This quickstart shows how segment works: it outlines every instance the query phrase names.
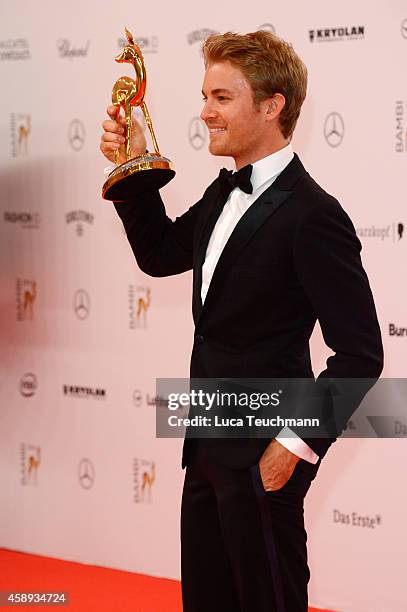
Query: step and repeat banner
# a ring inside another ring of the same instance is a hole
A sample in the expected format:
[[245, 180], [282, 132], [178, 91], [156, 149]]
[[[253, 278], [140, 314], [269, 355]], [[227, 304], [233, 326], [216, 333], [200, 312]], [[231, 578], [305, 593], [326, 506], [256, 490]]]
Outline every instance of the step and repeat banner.
[[[407, 157], [407, 82], [404, 75], [407, 52], [407, 6], [403, 0], [328, 3], [318, 0], [306, 5], [292, 1], [274, 6], [263, 0], [254, 5], [209, 0], [202, 6], [180, 0], [169, 3], [50, 2], [33, 3], [18, 1], [8, 5], [0, 24], [0, 155], [1, 348], [0, 472], [1, 476], [0, 547], [179, 579], [179, 514], [183, 475], [180, 465], [181, 440], [155, 439], [156, 377], [187, 377], [193, 332], [191, 309], [191, 273], [160, 279], [148, 277], [138, 269], [113, 206], [100, 198], [106, 163], [99, 151], [101, 126], [115, 80], [123, 74], [134, 77], [132, 66], [113, 61], [124, 45], [124, 25], [133, 32], [143, 52], [148, 72], [147, 100], [162, 153], [173, 160], [178, 176], [162, 191], [170, 217], [174, 218], [197, 200], [222, 167], [232, 168], [231, 160], [209, 156], [207, 131], [200, 120], [203, 68], [201, 43], [210, 32], [270, 30], [292, 43], [309, 68], [309, 93], [292, 143], [312, 176], [329, 192], [335, 195], [351, 216], [363, 246], [363, 259], [375, 297], [386, 351], [385, 377], [404, 377], [407, 358], [407, 320], [405, 274], [407, 247], [406, 177]], [[311, 573], [310, 602], [346, 612], [400, 612], [406, 609], [405, 570], [407, 494], [405, 490], [406, 440], [351, 440], [338, 441], [330, 450], [308, 495], [306, 507]], [[314, 370], [320, 372], [328, 355], [318, 328], [312, 339]], [[396, 400], [402, 412], [406, 398]], [[404, 438], [406, 426], [395, 433]]]

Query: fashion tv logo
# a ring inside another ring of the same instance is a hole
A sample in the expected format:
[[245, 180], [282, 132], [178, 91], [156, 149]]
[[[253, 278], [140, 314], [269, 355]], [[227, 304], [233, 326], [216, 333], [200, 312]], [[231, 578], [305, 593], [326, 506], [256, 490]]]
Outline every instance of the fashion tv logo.
[[78, 319], [82, 320], [86, 319], [89, 315], [90, 311], [90, 299], [88, 294], [84, 289], [80, 289], [75, 292], [73, 302], [73, 308], [76, 315]]
[[405, 232], [405, 227], [404, 223], [400, 222], [394, 222], [385, 226], [380, 226], [372, 225], [365, 227], [357, 227], [356, 230], [357, 235], [362, 238], [373, 238], [378, 239], [381, 241], [389, 240], [389, 239], [393, 242], [397, 242], [401, 240], [404, 236]]
[[346, 525], [352, 527], [361, 528], [374, 529], [382, 525], [382, 518], [380, 514], [376, 514], [375, 516], [371, 516], [367, 514], [361, 514], [357, 512], [344, 512], [334, 508], [333, 513], [333, 524], [339, 524]]
[[333, 147], [337, 147], [342, 143], [344, 136], [345, 132], [345, 128], [344, 121], [342, 117], [339, 113], [335, 112], [330, 112], [327, 116], [324, 123], [324, 136], [326, 141], [329, 146]]
[[25, 229], [38, 229], [40, 225], [40, 217], [39, 213], [23, 212], [19, 213], [9, 211], [11, 212], [4, 212], [4, 221], [10, 223], [17, 225]]
[[76, 233], [78, 236], [82, 236], [84, 231], [83, 226], [84, 222], [90, 225], [93, 225], [94, 215], [85, 211], [81, 210], [74, 210], [76, 211], [71, 211], [67, 213], [65, 217], [67, 224], [75, 223], [76, 229]]
[[199, 117], [195, 116], [190, 121], [188, 129], [188, 136], [190, 144], [195, 150], [199, 150], [203, 148], [206, 142], [207, 134], [207, 130], [202, 121]]
[[23, 443], [20, 446], [20, 461], [21, 483], [23, 486], [30, 485], [38, 485], [38, 470], [41, 463], [41, 447]]
[[91, 398], [96, 399], [106, 399], [106, 390], [102, 388], [96, 388], [81, 386], [67, 385], [63, 385], [63, 391], [64, 395], [81, 399], [87, 399]]
[[93, 464], [88, 458], [84, 458], [80, 460], [78, 467], [78, 478], [80, 486], [86, 490], [88, 490], [92, 488], [94, 484], [95, 480], [95, 469]]
[[27, 114], [12, 113], [10, 116], [11, 144], [11, 153], [12, 157], [25, 157], [29, 155], [28, 142], [31, 131], [31, 116]]
[[30, 50], [29, 44], [27, 38], [19, 38], [13, 39], [0, 40], [0, 61], [16, 61], [27, 60], [31, 59]]
[[394, 336], [407, 338], [407, 328], [405, 327], [400, 327], [396, 325], [393, 323], [389, 323], [389, 336], [393, 337]]
[[68, 132], [68, 139], [71, 146], [73, 150], [77, 152], [81, 150], [85, 143], [86, 134], [84, 124], [78, 119], [73, 119], [69, 125]]
[[34, 396], [35, 393], [38, 387], [38, 382], [35, 374], [31, 373], [25, 373], [21, 379], [19, 385], [19, 390], [21, 395], [26, 398]]
[[136, 329], [147, 329], [147, 314], [151, 304], [151, 291], [150, 287], [129, 285], [128, 293], [129, 313], [129, 328], [133, 330]]
[[156, 479], [156, 467], [154, 462], [148, 461], [143, 459], [135, 458], [133, 461], [133, 498], [135, 503], [152, 503], [152, 491], [154, 483]]
[[67, 59], [71, 60], [76, 58], [85, 57], [87, 56], [90, 44], [89, 39], [83, 46], [76, 46], [72, 44], [70, 40], [64, 38], [57, 41], [57, 48], [58, 54], [61, 59]]
[[202, 43], [211, 35], [216, 33], [216, 31], [208, 28], [202, 28], [204, 29], [195, 30], [191, 32], [187, 35], [187, 40], [189, 45], [192, 45], [196, 43]]
[[[143, 54], [148, 54], [157, 53], [159, 49], [159, 39], [157, 35], [153, 36], [140, 36], [135, 38], [137, 44], [140, 48]], [[127, 39], [123, 37], [119, 37], [117, 40], [117, 45], [120, 51], [121, 50], [128, 45]]]
[[37, 295], [36, 286], [36, 281], [18, 278], [16, 282], [16, 299], [17, 321], [33, 320], [34, 316], [34, 304]]
[[395, 149], [397, 153], [403, 153], [407, 152], [407, 120], [406, 122], [407, 114], [407, 100], [402, 101], [400, 100], [396, 102], [395, 109]]
[[309, 38], [311, 42], [329, 42], [333, 41], [356, 40], [364, 39], [365, 35], [365, 26], [358, 25], [360, 26], [351, 26], [331, 28], [325, 28], [309, 30]]

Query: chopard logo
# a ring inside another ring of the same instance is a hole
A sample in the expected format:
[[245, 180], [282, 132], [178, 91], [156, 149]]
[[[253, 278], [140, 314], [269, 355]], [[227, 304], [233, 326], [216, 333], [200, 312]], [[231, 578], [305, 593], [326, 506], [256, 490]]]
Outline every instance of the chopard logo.
[[310, 42], [327, 42], [334, 41], [355, 40], [359, 40], [365, 38], [365, 26], [351, 26], [349, 27], [323, 28], [319, 29], [313, 29], [309, 30], [309, 38]]
[[326, 141], [329, 146], [333, 147], [337, 147], [341, 144], [344, 137], [345, 132], [345, 128], [343, 119], [339, 113], [335, 112], [331, 112], [326, 118], [324, 124], [324, 136]]
[[58, 53], [60, 58], [64, 59], [66, 58], [70, 60], [80, 57], [86, 57], [88, 53], [90, 43], [89, 39], [83, 46], [74, 46], [68, 39], [64, 38], [57, 41], [57, 47]]
[[29, 43], [26, 38], [18, 38], [16, 39], [12, 39], [0, 40], [0, 61], [16, 61], [27, 60], [31, 59]]
[[81, 210], [69, 211], [65, 216], [67, 224], [76, 223], [76, 232], [78, 236], [83, 236], [83, 224], [86, 223], [92, 226], [94, 219], [94, 215], [85, 211]]
[[203, 148], [206, 142], [207, 131], [204, 125], [199, 117], [195, 116], [191, 120], [189, 124], [188, 132], [188, 136], [190, 144], [195, 150], [199, 150]]

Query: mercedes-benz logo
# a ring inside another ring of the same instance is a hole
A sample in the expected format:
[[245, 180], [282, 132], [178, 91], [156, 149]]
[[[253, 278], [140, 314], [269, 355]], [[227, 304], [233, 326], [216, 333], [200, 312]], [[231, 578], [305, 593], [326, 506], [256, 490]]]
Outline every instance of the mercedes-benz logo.
[[407, 39], [407, 18], [403, 20], [401, 24], [401, 33], [404, 38]]
[[140, 407], [142, 404], [143, 397], [141, 391], [137, 389], [133, 393], [133, 403], [135, 406], [136, 407]]
[[199, 117], [193, 117], [189, 124], [189, 140], [192, 147], [196, 150], [200, 150], [205, 145], [206, 139], [206, 129], [202, 121]]
[[338, 113], [332, 112], [326, 117], [324, 125], [324, 135], [327, 142], [331, 147], [336, 147], [340, 145], [344, 137], [345, 128], [343, 119]]
[[78, 476], [80, 485], [85, 489], [89, 489], [93, 486], [95, 479], [95, 470], [93, 465], [91, 461], [86, 458], [82, 458], [79, 464], [78, 471]]
[[83, 148], [85, 140], [85, 129], [83, 124], [79, 119], [75, 119], [69, 124], [68, 134], [68, 138], [71, 145], [74, 150], [77, 151], [81, 150]]
[[20, 381], [19, 388], [20, 392], [23, 397], [32, 397], [35, 393], [38, 386], [38, 382], [36, 376], [32, 373], [27, 373], [23, 375]]
[[88, 317], [90, 310], [90, 299], [88, 293], [82, 289], [80, 289], [75, 292], [74, 297], [73, 303], [74, 311], [76, 315], [80, 320], [84, 320]]
[[269, 23], [264, 23], [257, 28], [258, 31], [262, 30], [271, 32], [271, 33], [275, 34], [276, 32], [274, 25]]

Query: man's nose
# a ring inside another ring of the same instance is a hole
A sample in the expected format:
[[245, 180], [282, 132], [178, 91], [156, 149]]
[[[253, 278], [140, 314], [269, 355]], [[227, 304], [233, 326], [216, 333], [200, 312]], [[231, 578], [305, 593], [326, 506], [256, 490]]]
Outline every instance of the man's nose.
[[204, 104], [203, 108], [201, 112], [200, 117], [203, 121], [206, 121], [207, 119], [215, 117], [216, 113], [212, 105], [208, 99]]

